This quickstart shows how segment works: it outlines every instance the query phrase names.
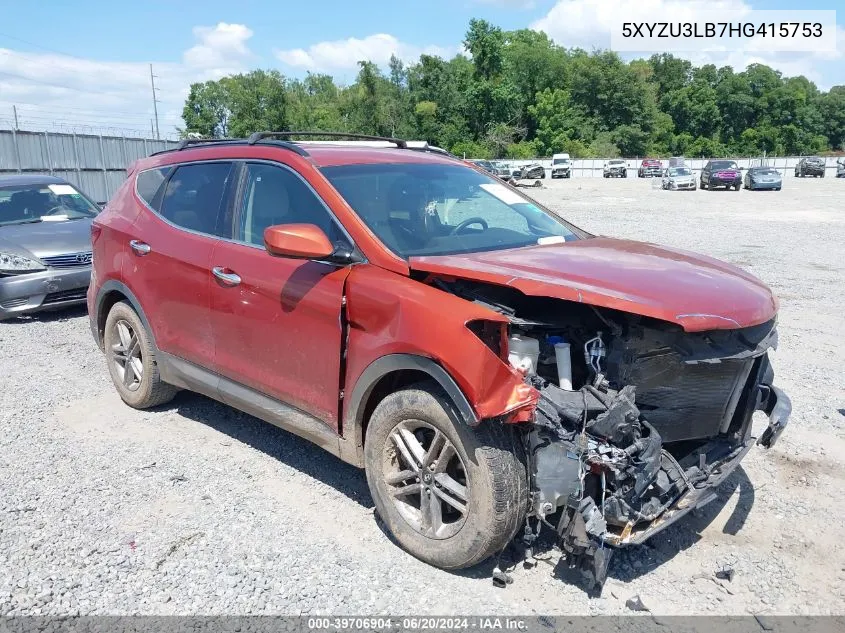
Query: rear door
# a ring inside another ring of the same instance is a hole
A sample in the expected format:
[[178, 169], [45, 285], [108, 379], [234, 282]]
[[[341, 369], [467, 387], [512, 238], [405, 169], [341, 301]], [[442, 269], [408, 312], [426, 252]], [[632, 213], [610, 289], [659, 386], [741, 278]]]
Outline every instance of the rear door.
[[211, 283], [211, 316], [217, 370], [220, 375], [313, 415], [337, 431], [338, 423], [342, 337], [341, 315], [345, 281], [350, 268], [329, 263], [273, 256], [264, 249], [263, 232], [267, 226], [291, 223], [308, 223], [318, 225], [333, 242], [342, 241], [351, 245], [351, 241], [309, 183], [289, 165], [272, 162], [246, 162], [235, 206], [235, 240], [219, 242], [215, 247], [211, 264], [221, 275]]
[[[209, 315], [211, 275], [211, 254], [220, 237], [231, 235], [231, 217], [228, 230], [226, 214], [235, 165], [232, 161], [208, 161], [179, 165], [169, 171], [167, 181], [146, 201], [147, 211], [140, 213], [131, 230], [130, 255], [125, 276], [148, 317], [159, 349], [206, 368], [212, 368], [214, 349]], [[146, 181], [158, 178], [159, 174], [142, 172], [138, 176], [138, 195], [143, 197]]]

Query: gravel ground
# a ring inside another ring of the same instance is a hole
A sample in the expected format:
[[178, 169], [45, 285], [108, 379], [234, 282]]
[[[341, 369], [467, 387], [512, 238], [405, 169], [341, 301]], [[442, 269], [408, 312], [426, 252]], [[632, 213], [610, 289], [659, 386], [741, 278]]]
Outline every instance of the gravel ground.
[[[551, 552], [532, 569], [518, 568], [508, 589], [493, 588], [490, 562], [459, 574], [436, 570], [406, 555], [387, 537], [375, 516], [363, 474], [294, 436], [202, 397], [182, 392], [170, 405], [142, 413], [123, 406], [110, 384], [103, 357], [92, 342], [84, 309], [0, 323], [0, 614], [88, 614], [407, 613], [584, 614], [627, 613], [625, 601], [638, 593], [647, 608], [662, 614], [845, 614], [845, 561], [839, 532], [845, 523], [845, 374], [842, 329], [845, 324], [845, 181], [787, 179], [783, 192], [662, 192], [651, 181], [587, 179], [551, 181], [531, 194], [591, 232], [648, 240], [708, 253], [747, 268], [771, 284], [781, 300], [781, 347], [774, 357], [778, 382], [792, 397], [794, 409], [790, 426], [774, 450], [753, 449], [741, 468], [721, 487], [720, 499], [639, 547], [615, 556], [602, 597], [593, 597], [563, 579]], [[713, 576], [725, 564], [736, 572], [731, 582]]]

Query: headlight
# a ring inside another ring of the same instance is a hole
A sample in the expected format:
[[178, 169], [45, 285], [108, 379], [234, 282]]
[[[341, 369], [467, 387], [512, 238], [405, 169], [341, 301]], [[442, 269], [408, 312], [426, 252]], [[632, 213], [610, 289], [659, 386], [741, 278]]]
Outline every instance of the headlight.
[[45, 268], [40, 262], [26, 257], [10, 253], [0, 252], [0, 272], [19, 272], [44, 270]]

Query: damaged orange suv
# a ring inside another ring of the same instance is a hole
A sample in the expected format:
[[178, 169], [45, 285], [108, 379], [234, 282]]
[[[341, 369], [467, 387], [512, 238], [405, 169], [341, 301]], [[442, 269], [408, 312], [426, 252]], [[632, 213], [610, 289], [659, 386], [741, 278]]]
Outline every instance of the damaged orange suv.
[[126, 404], [140, 409], [168, 402], [180, 388], [201, 393], [307, 438], [345, 461], [363, 468], [378, 512], [400, 544], [413, 555], [438, 567], [456, 569], [473, 565], [502, 550], [515, 538], [529, 545], [544, 525], [553, 525], [568, 564], [602, 585], [613, 548], [639, 543], [716, 496], [713, 489], [729, 475], [752, 446], [751, 419], [757, 409], [769, 414], [769, 425], [756, 442], [769, 448], [784, 430], [791, 408], [788, 398], [775, 387], [767, 353], [776, 343], [777, 302], [766, 285], [738, 268], [704, 256], [643, 243], [591, 236], [498, 179], [438, 149], [394, 139], [293, 142], [307, 133], [266, 133], [243, 140], [193, 141], [134, 163], [123, 186], [93, 224], [93, 269], [88, 298], [92, 332], [105, 355], [115, 387]]

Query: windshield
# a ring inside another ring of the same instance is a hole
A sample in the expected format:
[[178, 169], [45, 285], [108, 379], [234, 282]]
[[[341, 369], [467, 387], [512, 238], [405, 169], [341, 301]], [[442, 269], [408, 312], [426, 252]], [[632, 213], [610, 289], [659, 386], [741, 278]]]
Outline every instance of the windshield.
[[780, 174], [777, 170], [770, 168], [760, 168], [755, 170], [754, 169], [755, 174], [770, 176], [776, 176]]
[[497, 180], [459, 165], [410, 163], [406, 164], [374, 164], [325, 167], [322, 172], [368, 226], [386, 246], [403, 258], [418, 255], [444, 255], [524, 247], [531, 245], [577, 240], [588, 235], [553, 215]]
[[0, 225], [53, 221], [65, 221], [95, 217], [99, 211], [97, 207], [71, 185], [62, 183], [53, 184], [23, 185], [0, 187]]
[[738, 169], [737, 163], [733, 161], [724, 160], [722, 161], [713, 161], [711, 164], [712, 169], [717, 170], [733, 169], [734, 170]]
[[553, 165], [570, 163], [568, 158], [554, 158], [553, 161]]
[[691, 175], [690, 169], [686, 168], [669, 168], [669, 176], [687, 176]]
[[611, 165], [619, 165], [624, 164], [624, 161], [622, 160], [610, 160], [609, 163]]

